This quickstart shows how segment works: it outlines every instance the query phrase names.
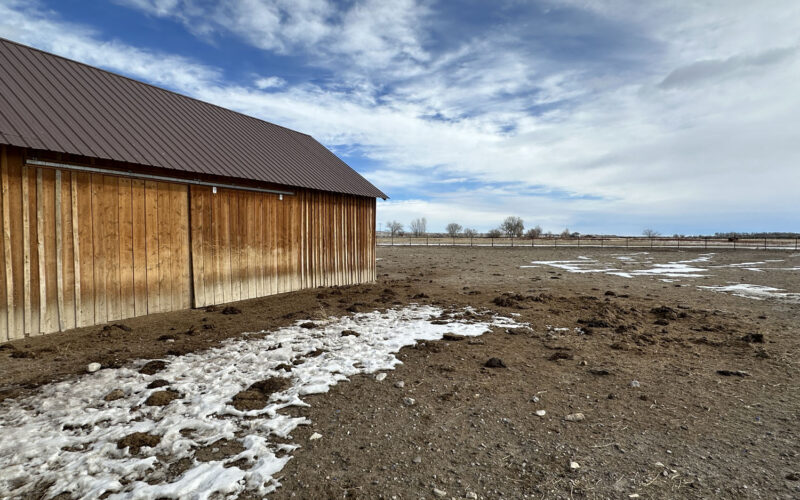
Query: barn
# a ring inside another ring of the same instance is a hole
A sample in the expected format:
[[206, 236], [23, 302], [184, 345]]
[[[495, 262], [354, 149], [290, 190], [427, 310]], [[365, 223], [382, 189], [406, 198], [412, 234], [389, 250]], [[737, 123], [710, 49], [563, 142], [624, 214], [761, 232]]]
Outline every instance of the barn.
[[312, 137], [277, 125], [0, 38], [0, 159], [3, 244], [0, 250], [0, 341], [62, 331], [142, 315], [213, 305], [313, 287], [363, 283], [375, 280], [375, 199], [385, 195]]

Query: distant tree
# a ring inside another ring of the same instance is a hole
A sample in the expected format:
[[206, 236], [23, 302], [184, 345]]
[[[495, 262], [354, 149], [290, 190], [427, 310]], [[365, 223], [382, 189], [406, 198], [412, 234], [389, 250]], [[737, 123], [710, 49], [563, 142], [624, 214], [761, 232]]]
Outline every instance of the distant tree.
[[418, 218], [411, 221], [410, 226], [411, 231], [413, 235], [418, 237], [426, 235], [427, 223], [426, 218], [422, 217], [423, 218]]
[[533, 228], [529, 229], [525, 234], [525, 238], [532, 239], [538, 238], [542, 235], [542, 230], [541, 226], [538, 225]]
[[446, 230], [449, 235], [454, 238], [455, 237], [462, 231], [462, 227], [460, 224], [456, 223], [452, 222], [454, 223], [450, 223], [446, 226]]
[[479, 233], [474, 229], [470, 228], [466, 228], [463, 232], [464, 236], [470, 238], [476, 237]]
[[652, 238], [659, 236], [660, 234], [659, 232], [649, 228], [647, 228], [643, 230], [642, 234], [647, 237]]
[[397, 221], [391, 221], [386, 223], [387, 229], [390, 233], [392, 237], [402, 234], [403, 228], [403, 224]]
[[571, 234], [570, 230], [567, 228], [566, 228], [560, 233], [561, 238], [571, 238], [572, 235]]
[[497, 228], [496, 229], [492, 229], [490, 230], [486, 233], [487, 237], [494, 238], [500, 238], [504, 232], [500, 230], [502, 229]]
[[523, 221], [520, 217], [508, 216], [503, 222], [499, 228], [507, 235], [511, 237], [518, 237], [522, 236], [524, 229], [524, 225]]

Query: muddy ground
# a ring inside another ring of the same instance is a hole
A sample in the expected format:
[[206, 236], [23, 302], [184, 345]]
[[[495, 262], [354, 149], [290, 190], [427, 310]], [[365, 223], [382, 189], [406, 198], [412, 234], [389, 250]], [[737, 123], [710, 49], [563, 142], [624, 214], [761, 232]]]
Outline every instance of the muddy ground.
[[[0, 399], [25, 395], [44, 382], [79, 375], [91, 361], [115, 367], [139, 358], [156, 358], [206, 348], [241, 332], [275, 328], [300, 320], [348, 314], [348, 309], [369, 310], [410, 303], [489, 309], [530, 323], [530, 330], [495, 331], [479, 338], [483, 341], [452, 340], [421, 344], [399, 353], [404, 363], [379, 382], [372, 376], [359, 376], [334, 387], [330, 393], [306, 398], [312, 407], [292, 410], [314, 422], [293, 432], [294, 441], [303, 445], [280, 474], [283, 485], [272, 498], [434, 498], [443, 492], [445, 497], [573, 498], [800, 498], [800, 304], [785, 299], [753, 300], [696, 287], [744, 282], [800, 291], [800, 255], [789, 252], [716, 252], [711, 265], [782, 259], [779, 270], [752, 271], [734, 267], [711, 267], [704, 276], [665, 282], [656, 276], [626, 278], [600, 273], [573, 274], [550, 266], [519, 268], [535, 260], [563, 260], [586, 256], [612, 261], [623, 249], [395, 248], [378, 249], [378, 283], [342, 288], [339, 296], [321, 288], [237, 303], [240, 314], [196, 310], [125, 320], [120, 327], [94, 327], [0, 345]], [[701, 253], [669, 250], [650, 253], [656, 264], [694, 259]], [[492, 357], [501, 359], [506, 368], [484, 367]], [[565, 416], [583, 414], [570, 422]], [[312, 432], [323, 438], [309, 441]]]

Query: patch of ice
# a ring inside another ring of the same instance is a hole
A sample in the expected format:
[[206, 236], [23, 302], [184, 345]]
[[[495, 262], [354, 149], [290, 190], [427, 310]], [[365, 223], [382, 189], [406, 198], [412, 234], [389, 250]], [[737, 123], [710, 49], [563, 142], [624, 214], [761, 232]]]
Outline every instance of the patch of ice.
[[706, 254], [702, 254], [695, 258], [694, 259], [679, 261], [677, 263], [683, 264], [703, 262], [707, 262], [711, 261], [711, 260], [715, 254], [716, 253], [708, 253]]
[[775, 299], [795, 303], [800, 303], [800, 293], [794, 293], [786, 292], [782, 289], [767, 286], [748, 284], [733, 284], [735, 285], [715, 286], [700, 286], [697, 288], [707, 289], [712, 291], [729, 293], [736, 296], [758, 300]]
[[590, 266], [597, 264], [597, 260], [565, 260], [563, 261], [536, 261], [530, 262], [538, 267], [540, 265], [544, 265], [561, 269], [573, 273], [583, 273], [606, 272], [619, 271], [618, 269], [612, 268], [595, 268]]
[[[262, 496], [280, 486], [275, 476], [289, 460], [291, 455], [276, 456], [297, 449], [296, 444], [279, 444], [269, 437], [288, 438], [295, 428], [310, 421], [280, 413], [285, 407], [306, 405], [301, 396], [329, 391], [330, 387], [352, 375], [391, 369], [400, 362], [395, 355], [401, 348], [423, 340], [439, 340], [447, 331], [466, 336], [479, 336], [492, 326], [513, 327], [523, 325], [508, 318], [495, 316], [479, 322], [464, 322], [456, 315], [445, 324], [431, 324], [443, 311], [432, 306], [413, 306], [408, 308], [358, 314], [321, 322], [313, 329], [302, 329], [297, 325], [222, 343], [221, 347], [168, 359], [169, 367], [154, 375], [144, 375], [131, 368], [107, 369], [69, 381], [47, 385], [29, 397], [0, 403], [0, 491], [9, 497], [19, 498], [42, 493], [48, 498], [63, 493], [79, 498], [141, 499], [162, 497], [204, 499], [214, 496], [234, 496], [246, 489]], [[289, 388], [272, 396], [265, 409], [241, 412], [228, 404], [235, 395], [252, 384], [271, 377], [286, 377], [292, 382]], [[235, 456], [203, 462], [197, 460], [193, 451], [222, 439], [238, 440], [245, 450]], [[155, 390], [146, 386], [155, 379], [165, 379], [180, 398], [163, 407], [145, 406], [144, 402]], [[152, 448], [143, 447], [137, 455], [116, 447], [119, 440], [135, 431], [160, 436], [160, 442]], [[168, 465], [185, 458], [191, 460], [190, 468], [175, 479], [167, 476]], [[127, 396], [111, 402], [102, 399], [111, 389], [121, 389]], [[341, 336], [342, 330], [357, 330], [361, 336]], [[277, 368], [282, 364], [290, 364], [290, 373]], [[238, 460], [248, 464], [240, 469]]]

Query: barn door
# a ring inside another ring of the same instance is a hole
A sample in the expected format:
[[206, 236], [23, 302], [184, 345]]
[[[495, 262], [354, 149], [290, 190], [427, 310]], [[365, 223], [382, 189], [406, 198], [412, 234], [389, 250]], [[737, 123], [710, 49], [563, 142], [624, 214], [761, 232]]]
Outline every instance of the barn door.
[[2, 167], [2, 197], [4, 240], [2, 267], [4, 312], [0, 320], [0, 341], [119, 320], [129, 317], [188, 308], [191, 298], [189, 264], [188, 187], [182, 184], [146, 181], [125, 177], [29, 166], [20, 157], [6, 158]]

